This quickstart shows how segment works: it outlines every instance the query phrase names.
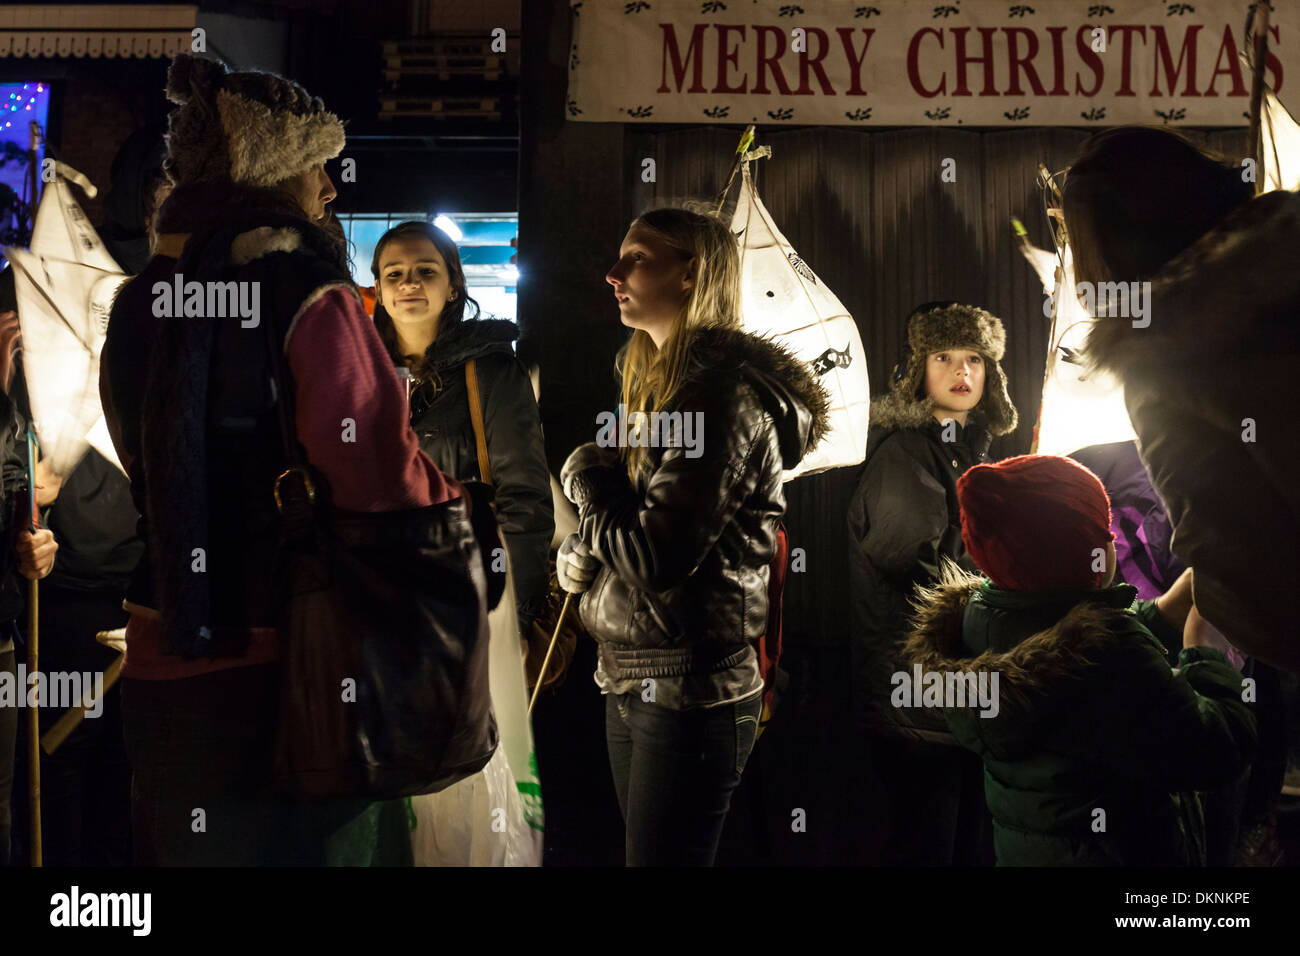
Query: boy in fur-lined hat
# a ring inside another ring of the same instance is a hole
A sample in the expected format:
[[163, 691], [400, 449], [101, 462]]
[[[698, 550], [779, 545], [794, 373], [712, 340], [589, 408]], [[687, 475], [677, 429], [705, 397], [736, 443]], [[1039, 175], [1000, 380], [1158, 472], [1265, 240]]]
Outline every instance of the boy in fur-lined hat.
[[[949, 562], [939, 586], [920, 592], [915, 628], [904, 650], [909, 664], [952, 683], [996, 684], [998, 701], [979, 710], [958, 695], [942, 700], [946, 721], [959, 742], [982, 757], [998, 865], [1204, 865], [1205, 826], [1196, 792], [1230, 782], [1243, 770], [1256, 742], [1256, 722], [1226, 641], [1197, 614], [1191, 603], [1192, 570], [1156, 601], [1136, 601], [1135, 587], [1112, 584], [1116, 565], [1109, 502], [1099, 478], [1070, 458], [1029, 455], [971, 468], [957, 483], [965, 546], [989, 580], [970, 575]], [[1164, 646], [1182, 644], [1177, 670], [1171, 670]]]
[[1018, 423], [1000, 363], [1006, 347], [1002, 322], [985, 310], [952, 302], [933, 302], [917, 307], [910, 316], [907, 333], [909, 352], [896, 370], [890, 393], [873, 402], [865, 465], [847, 516], [852, 545], [850, 570], [854, 609], [852, 638], [855, 711], [869, 742], [871, 767], [888, 808], [864, 815], [881, 823], [869, 859], [916, 865], [992, 862], [979, 782], [980, 765], [955, 745], [940, 715], [891, 706], [892, 677], [902, 668], [901, 647], [908, 629], [909, 604], [916, 586], [938, 581], [943, 557], [976, 569], [962, 547], [955, 481], [968, 468], [986, 458], [992, 437], [1010, 433]]

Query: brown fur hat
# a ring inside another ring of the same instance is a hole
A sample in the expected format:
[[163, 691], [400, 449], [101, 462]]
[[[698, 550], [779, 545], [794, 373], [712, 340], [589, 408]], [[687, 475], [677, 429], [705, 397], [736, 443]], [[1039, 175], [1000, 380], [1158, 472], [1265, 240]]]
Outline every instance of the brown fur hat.
[[999, 363], [1005, 352], [1005, 331], [1001, 320], [979, 307], [953, 304], [914, 313], [909, 320], [908, 337], [910, 351], [905, 369], [886, 395], [874, 401], [871, 410], [871, 422], [886, 427], [920, 427], [932, 420], [934, 401], [923, 393], [927, 356], [938, 351], [961, 348], [977, 351], [987, 358], [983, 395], [975, 410], [983, 414], [990, 434], [998, 436], [1014, 431], [1019, 416], [1008, 394], [1005, 374]]
[[327, 111], [322, 101], [292, 81], [266, 71], [231, 72], [219, 61], [182, 53], [175, 57], [168, 71], [166, 97], [177, 106], [170, 117], [164, 170], [176, 185], [215, 180], [257, 187], [271, 187], [338, 155], [346, 144], [343, 125], [337, 116]]

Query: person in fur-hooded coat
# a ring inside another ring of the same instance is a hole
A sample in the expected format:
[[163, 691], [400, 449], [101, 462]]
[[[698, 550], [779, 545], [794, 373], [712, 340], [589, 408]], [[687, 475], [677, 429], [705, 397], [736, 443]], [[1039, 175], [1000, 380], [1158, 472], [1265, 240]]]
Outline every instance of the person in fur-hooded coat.
[[580, 532], [604, 566], [578, 606], [581, 621], [599, 646], [598, 684], [616, 694], [641, 693], [644, 679], [653, 679], [657, 704], [682, 711], [751, 695], [763, 689], [755, 645], [767, 626], [768, 574], [779, 516], [784, 512], [783, 471], [794, 467], [826, 435], [829, 399], [806, 365], [780, 346], [738, 329], [699, 329], [689, 349], [689, 372], [668, 412], [701, 415], [705, 430], [699, 449], [654, 448], [633, 485], [622, 470], [599, 466], [610, 461], [605, 448], [584, 444], [566, 461], [561, 480], [579, 508]]
[[[988, 578], [970, 574], [947, 560], [940, 581], [919, 593], [914, 629], [904, 649], [907, 664], [939, 676], [954, 695], [934, 702], [959, 743], [981, 757], [998, 866], [1185, 866], [1206, 864], [1205, 824], [1198, 792], [1230, 783], [1243, 771], [1256, 744], [1256, 716], [1242, 697], [1243, 680], [1214, 634], [1190, 622], [1190, 571], [1156, 601], [1135, 601], [1135, 587], [1113, 583], [1116, 564], [1106, 492], [1097, 477], [1069, 458], [1029, 455], [970, 469], [959, 483], [964, 538]], [[1182, 647], [1171, 672], [1165, 646]]]
[[764, 683], [758, 644], [769, 626], [769, 590], [785, 504], [783, 476], [820, 442], [829, 428], [829, 396], [808, 364], [783, 346], [742, 329], [740, 255], [734, 234], [717, 216], [674, 207], [645, 212], [632, 223], [608, 274], [622, 323], [635, 330], [618, 359], [627, 436], [612, 434], [616, 416], [608, 416], [594, 442], [581, 445], [568, 457], [559, 476], [565, 495], [578, 509], [579, 527], [557, 553], [557, 578], [565, 591], [582, 594], [579, 617], [598, 645], [597, 682], [606, 697], [606, 744], [624, 823], [628, 865], [712, 865], [728, 809], [762, 720]]

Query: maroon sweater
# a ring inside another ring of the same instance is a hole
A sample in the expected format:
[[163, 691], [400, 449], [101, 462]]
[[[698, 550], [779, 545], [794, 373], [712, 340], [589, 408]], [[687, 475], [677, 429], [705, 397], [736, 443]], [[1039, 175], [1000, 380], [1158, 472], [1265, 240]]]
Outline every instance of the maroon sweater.
[[[463, 490], [457, 482], [443, 475], [421, 450], [409, 423], [406, 399], [387, 353], [355, 294], [341, 286], [324, 294], [302, 313], [291, 329], [285, 346], [295, 388], [296, 430], [310, 463], [326, 477], [335, 506], [344, 510], [374, 512], [424, 507], [462, 496]], [[134, 679], [182, 679], [229, 668], [268, 663], [278, 658], [276, 635], [273, 629], [252, 629], [248, 652], [244, 657], [190, 660], [162, 655], [157, 610], [133, 607], [127, 630], [128, 654], [122, 676]], [[339, 441], [344, 418], [355, 420], [355, 442]]]

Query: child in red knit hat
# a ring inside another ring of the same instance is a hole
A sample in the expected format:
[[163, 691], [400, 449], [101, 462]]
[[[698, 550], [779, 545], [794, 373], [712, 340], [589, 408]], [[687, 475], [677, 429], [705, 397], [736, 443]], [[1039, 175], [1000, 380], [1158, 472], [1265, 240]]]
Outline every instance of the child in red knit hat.
[[[950, 696], [943, 700], [944, 714], [956, 739], [985, 760], [985, 787], [999, 865], [1192, 865], [1204, 862], [1204, 821], [1196, 792], [1232, 781], [1246, 765], [1256, 741], [1255, 719], [1241, 675], [1224, 653], [1229, 647], [1191, 606], [1191, 570], [1156, 602], [1136, 601], [1132, 586], [1113, 584], [1115, 556], [1106, 491], [1096, 476], [1072, 459], [1050, 456], [1022, 456], [969, 469], [958, 482], [964, 545], [988, 580], [972, 576], [950, 565], [940, 586], [920, 593], [915, 627], [906, 654], [936, 687], [979, 677], [999, 690], [997, 706], [978, 709]], [[1177, 670], [1171, 669], [1161, 641], [1182, 644]]]

